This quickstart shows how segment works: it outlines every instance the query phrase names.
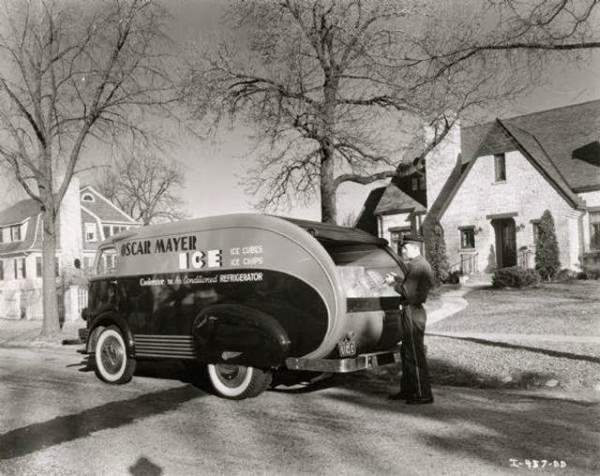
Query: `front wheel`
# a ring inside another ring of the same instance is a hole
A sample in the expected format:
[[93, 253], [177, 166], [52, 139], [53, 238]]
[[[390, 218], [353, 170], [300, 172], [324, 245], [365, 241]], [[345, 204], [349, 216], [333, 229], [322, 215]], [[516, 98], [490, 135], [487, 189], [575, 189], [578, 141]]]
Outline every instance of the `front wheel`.
[[123, 384], [130, 381], [134, 373], [136, 361], [127, 355], [127, 349], [122, 335], [117, 326], [111, 326], [101, 331], [96, 344], [94, 356], [95, 362], [95, 372], [98, 378], [110, 384]]
[[248, 398], [255, 397], [267, 389], [271, 381], [271, 373], [252, 367], [247, 367], [238, 365], [218, 364], [209, 364], [208, 369], [209, 379], [215, 392], [220, 396], [225, 398], [237, 400]]

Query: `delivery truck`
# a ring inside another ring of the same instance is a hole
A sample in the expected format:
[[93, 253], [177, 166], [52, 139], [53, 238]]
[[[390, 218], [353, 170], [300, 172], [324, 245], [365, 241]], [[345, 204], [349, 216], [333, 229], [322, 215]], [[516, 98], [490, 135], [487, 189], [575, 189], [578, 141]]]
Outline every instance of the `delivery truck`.
[[108, 383], [122, 384], [132, 379], [137, 361], [155, 359], [178, 359], [195, 361], [206, 367], [209, 380], [216, 394], [224, 398], [239, 399], [256, 396], [269, 387], [273, 376], [281, 372], [300, 371], [323, 372], [351, 372], [393, 363], [399, 360], [401, 298], [384, 280], [388, 272], [403, 273], [402, 262], [384, 240], [360, 230], [322, 223], [257, 214], [233, 214], [141, 227], [115, 235], [100, 244], [90, 281], [88, 306], [82, 313], [87, 326], [79, 332], [86, 345], [82, 352], [92, 355], [97, 377]]

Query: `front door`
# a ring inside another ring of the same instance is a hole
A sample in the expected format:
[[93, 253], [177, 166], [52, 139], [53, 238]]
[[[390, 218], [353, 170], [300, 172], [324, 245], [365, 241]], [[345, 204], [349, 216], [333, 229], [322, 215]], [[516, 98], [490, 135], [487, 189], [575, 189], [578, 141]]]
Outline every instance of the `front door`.
[[496, 243], [496, 255], [498, 269], [517, 265], [516, 235], [516, 230], [514, 218], [506, 218], [502, 219], [495, 219], [491, 221], [495, 231]]

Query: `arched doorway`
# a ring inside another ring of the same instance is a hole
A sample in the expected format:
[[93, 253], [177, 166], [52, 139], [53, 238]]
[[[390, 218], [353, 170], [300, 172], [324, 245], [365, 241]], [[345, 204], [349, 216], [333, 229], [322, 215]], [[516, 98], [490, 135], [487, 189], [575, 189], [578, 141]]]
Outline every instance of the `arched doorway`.
[[517, 262], [516, 231], [515, 222], [513, 218], [500, 218], [498, 219], [492, 219], [491, 222], [495, 232], [496, 252], [496, 257], [497, 267], [500, 268], [515, 266]]

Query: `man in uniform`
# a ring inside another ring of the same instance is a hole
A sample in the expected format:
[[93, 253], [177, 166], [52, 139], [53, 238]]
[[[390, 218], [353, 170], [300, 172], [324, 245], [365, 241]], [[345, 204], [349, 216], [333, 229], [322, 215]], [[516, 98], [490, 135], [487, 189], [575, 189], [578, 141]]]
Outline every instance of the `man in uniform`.
[[424, 346], [424, 337], [426, 321], [426, 313], [422, 304], [426, 301], [428, 293], [434, 283], [433, 273], [430, 265], [421, 254], [422, 237], [415, 235], [404, 236], [401, 249], [402, 257], [406, 264], [406, 273], [403, 278], [393, 273], [386, 275], [386, 282], [394, 288], [403, 298], [403, 312], [401, 317], [403, 336], [401, 347], [402, 371], [400, 392], [389, 397], [395, 400], [405, 400], [409, 404], [427, 404], [433, 402], [429, 375]]

